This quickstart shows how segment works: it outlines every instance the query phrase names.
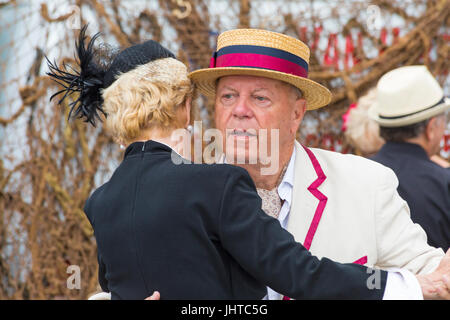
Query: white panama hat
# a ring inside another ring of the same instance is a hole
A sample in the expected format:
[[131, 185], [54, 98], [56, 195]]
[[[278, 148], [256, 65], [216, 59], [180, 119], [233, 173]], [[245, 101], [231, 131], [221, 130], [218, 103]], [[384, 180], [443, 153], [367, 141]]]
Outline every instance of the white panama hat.
[[415, 66], [407, 66], [398, 68], [391, 71], [382, 76], [378, 82], [377, 87], [377, 96], [376, 101], [373, 106], [369, 109], [369, 116], [381, 126], [388, 127], [400, 127], [410, 125], [430, 118], [446, 111], [450, 106], [450, 99], [444, 96], [444, 92], [437, 81], [425, 66], [419, 65]]

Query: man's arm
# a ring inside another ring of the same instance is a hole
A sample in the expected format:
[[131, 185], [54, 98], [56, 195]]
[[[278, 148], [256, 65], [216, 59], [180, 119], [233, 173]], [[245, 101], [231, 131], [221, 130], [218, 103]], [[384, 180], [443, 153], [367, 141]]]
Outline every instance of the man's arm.
[[428, 246], [426, 232], [410, 219], [410, 213], [408, 205], [397, 192], [398, 180], [392, 169], [386, 168], [379, 175], [381, 184], [375, 192], [374, 206], [375, 210], [375, 224], [377, 240], [378, 258], [376, 266], [383, 269], [402, 268], [410, 271], [414, 276], [403, 277], [398, 288], [401, 297], [401, 291], [412, 293], [419, 284], [424, 299], [450, 299], [450, 282], [447, 278], [450, 274], [450, 250], [444, 258], [444, 253], [442, 249]]

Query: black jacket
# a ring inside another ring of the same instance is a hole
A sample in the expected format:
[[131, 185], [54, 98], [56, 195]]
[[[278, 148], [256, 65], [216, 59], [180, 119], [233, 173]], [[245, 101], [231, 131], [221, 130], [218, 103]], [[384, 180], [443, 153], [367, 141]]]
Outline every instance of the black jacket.
[[[326, 258], [319, 260], [311, 255], [301, 244], [295, 242], [291, 234], [284, 230], [276, 219], [271, 218], [261, 210], [261, 200], [258, 196], [254, 184], [246, 170], [231, 165], [173, 164], [171, 149], [165, 145], [151, 141], [132, 143], [126, 150], [124, 159], [109, 181], [94, 192], [86, 203], [85, 211], [94, 229], [97, 242], [100, 268], [99, 277], [102, 290], [112, 292], [112, 299], [144, 299], [156, 290], [160, 291], [162, 299], [262, 299], [266, 294], [266, 285], [292, 298], [324, 299], [329, 298], [352, 299], [379, 299], [383, 297], [387, 273], [380, 272], [381, 288], [369, 290], [367, 284], [371, 275], [364, 266], [349, 264], [337, 264]], [[180, 157], [175, 154], [174, 159], [180, 161]]]
[[435, 247], [441, 247], [446, 251], [450, 246], [450, 170], [443, 168], [431, 161], [423, 148], [416, 144], [408, 143], [400, 143], [388, 142], [381, 149], [372, 159], [392, 169], [399, 179], [399, 184], [398, 191], [400, 195], [408, 204], [410, 208], [412, 220], [422, 226], [427, 234], [429, 244]]

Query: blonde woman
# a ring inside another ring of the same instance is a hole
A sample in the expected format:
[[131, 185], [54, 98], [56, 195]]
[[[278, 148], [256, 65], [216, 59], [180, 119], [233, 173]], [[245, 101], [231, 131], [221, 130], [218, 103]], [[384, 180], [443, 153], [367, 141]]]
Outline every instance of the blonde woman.
[[244, 169], [230, 165], [176, 164], [172, 157], [182, 157], [175, 152], [171, 134], [175, 130], [185, 128], [190, 121], [193, 90], [184, 65], [174, 58], [173, 54], [152, 40], [125, 49], [106, 65], [96, 64], [97, 54], [93, 46], [96, 35], [85, 48], [85, 27], [81, 32], [77, 47], [80, 71], [70, 73], [49, 63], [51, 77], [65, 86], [63, 100], [73, 92], [79, 92], [79, 98], [71, 105], [74, 115], [94, 124], [100, 113], [106, 114], [106, 129], [117, 143], [126, 146], [125, 157], [109, 181], [96, 190], [86, 202], [85, 212], [93, 227], [98, 248], [99, 281], [103, 290], [111, 293], [112, 299], [144, 299], [157, 290], [163, 299], [262, 299], [266, 293], [266, 285], [292, 298], [331, 298], [382, 299], [388, 273], [380, 272], [380, 288], [371, 290], [366, 286], [369, 275], [365, 266], [335, 263], [325, 258], [320, 260], [314, 257], [273, 219], [261, 211], [261, 200], [249, 175]]
[[368, 93], [361, 97], [358, 101], [355, 107], [348, 110], [345, 121], [345, 130], [344, 134], [352, 146], [356, 148], [357, 152], [366, 157], [372, 156], [377, 153], [384, 143], [384, 139], [380, 137], [379, 130], [379, 125], [368, 116], [368, 109], [372, 106], [376, 99], [376, 88], [372, 88]]

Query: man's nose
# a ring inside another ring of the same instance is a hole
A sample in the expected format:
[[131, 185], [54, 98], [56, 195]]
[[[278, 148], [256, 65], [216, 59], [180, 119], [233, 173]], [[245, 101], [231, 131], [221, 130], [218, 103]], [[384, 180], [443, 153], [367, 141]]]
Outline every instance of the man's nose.
[[234, 107], [233, 108], [232, 112], [233, 116], [241, 119], [242, 118], [249, 118], [253, 117], [253, 113], [246, 98], [247, 97], [240, 97], [238, 101]]

